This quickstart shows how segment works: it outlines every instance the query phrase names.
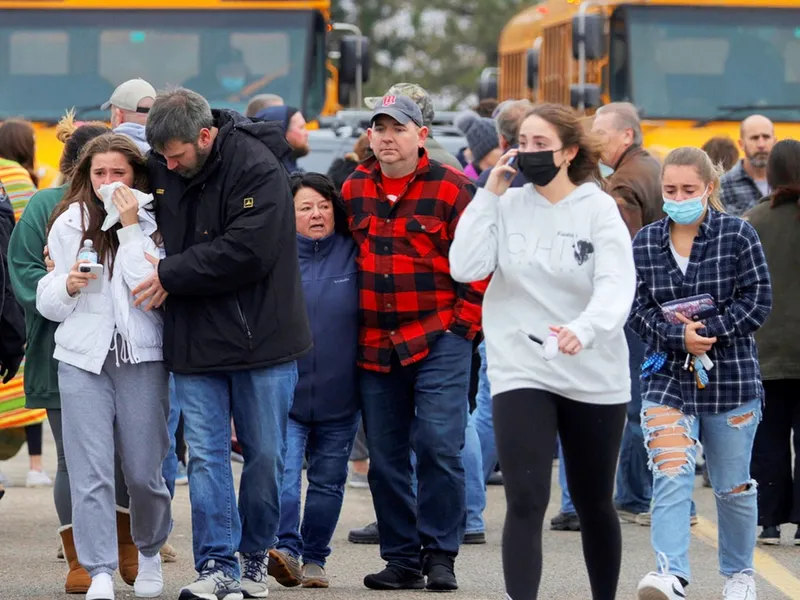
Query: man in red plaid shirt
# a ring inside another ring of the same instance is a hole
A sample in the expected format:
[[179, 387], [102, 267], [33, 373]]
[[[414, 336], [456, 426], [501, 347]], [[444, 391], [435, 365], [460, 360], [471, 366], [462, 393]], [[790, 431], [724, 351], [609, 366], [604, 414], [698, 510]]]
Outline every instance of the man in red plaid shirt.
[[[475, 194], [473, 185], [462, 173], [429, 159], [423, 146], [428, 132], [418, 105], [406, 96], [384, 96], [374, 109], [368, 134], [375, 157], [360, 165], [343, 186], [342, 195], [348, 209], [350, 228], [359, 247], [360, 306], [361, 326], [358, 357], [364, 420], [371, 463], [369, 477], [380, 534], [381, 556], [389, 564], [382, 572], [365, 577], [364, 583], [370, 589], [458, 589], [453, 567], [465, 525], [465, 479], [460, 454], [464, 444], [473, 340], [480, 334], [481, 304], [486, 284], [459, 284], [450, 277], [448, 254], [459, 216]], [[417, 455], [418, 493], [416, 499], [412, 490], [411, 448]]]

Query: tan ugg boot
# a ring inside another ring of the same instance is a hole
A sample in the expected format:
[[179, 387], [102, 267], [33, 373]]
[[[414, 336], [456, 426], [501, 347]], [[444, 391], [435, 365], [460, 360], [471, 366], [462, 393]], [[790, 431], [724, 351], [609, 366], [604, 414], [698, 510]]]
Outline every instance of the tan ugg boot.
[[65, 592], [68, 594], [86, 594], [91, 584], [91, 578], [86, 570], [79, 563], [73, 537], [73, 530], [71, 525], [67, 525], [62, 527], [58, 530], [61, 538], [65, 558], [68, 564], [69, 568], [65, 584]]
[[138, 574], [138, 550], [133, 540], [131, 532], [130, 510], [117, 506], [117, 525], [118, 547], [119, 573], [125, 583], [131, 586], [133, 585]]

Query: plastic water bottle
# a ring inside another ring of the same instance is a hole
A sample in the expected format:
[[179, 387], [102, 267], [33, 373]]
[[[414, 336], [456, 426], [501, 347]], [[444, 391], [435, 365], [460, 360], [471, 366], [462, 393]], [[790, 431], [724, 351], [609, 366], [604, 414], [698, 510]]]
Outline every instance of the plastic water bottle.
[[87, 260], [91, 263], [98, 264], [98, 254], [94, 249], [92, 240], [87, 239], [83, 241], [83, 246], [80, 251], [78, 255], [78, 260]]

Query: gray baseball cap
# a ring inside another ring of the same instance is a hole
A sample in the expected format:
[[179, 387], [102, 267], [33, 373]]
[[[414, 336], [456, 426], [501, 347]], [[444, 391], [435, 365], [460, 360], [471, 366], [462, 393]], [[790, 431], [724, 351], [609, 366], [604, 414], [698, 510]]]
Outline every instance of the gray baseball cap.
[[422, 113], [419, 107], [411, 98], [401, 95], [386, 95], [379, 100], [375, 106], [370, 121], [371, 125], [379, 115], [386, 115], [391, 117], [403, 125], [413, 122], [419, 127], [423, 127], [423, 120]]
[[[435, 113], [433, 103], [427, 91], [419, 85], [411, 83], [400, 82], [392, 85], [386, 93], [386, 95], [400, 95], [410, 97], [419, 107], [423, 116], [423, 121], [427, 126], [433, 121]], [[368, 109], [373, 109], [382, 99], [382, 97], [367, 97], [364, 101]]]

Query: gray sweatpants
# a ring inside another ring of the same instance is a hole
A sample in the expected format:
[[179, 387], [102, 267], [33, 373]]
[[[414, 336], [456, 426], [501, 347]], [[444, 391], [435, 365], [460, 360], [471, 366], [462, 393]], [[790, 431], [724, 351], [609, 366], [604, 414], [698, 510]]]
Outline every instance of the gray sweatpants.
[[162, 475], [162, 463], [169, 449], [168, 422], [169, 405], [168, 374], [161, 362], [116, 365], [115, 354], [110, 352], [99, 375], [59, 362], [58, 374], [62, 408], [63, 441], [71, 487], [73, 532], [79, 561], [92, 577], [101, 572], [111, 573], [118, 568], [118, 558], [114, 478], [115, 468], [115, 448], [119, 455], [130, 498], [131, 528], [134, 542], [144, 556], [154, 556], [165, 542], [171, 529], [171, 498]]

